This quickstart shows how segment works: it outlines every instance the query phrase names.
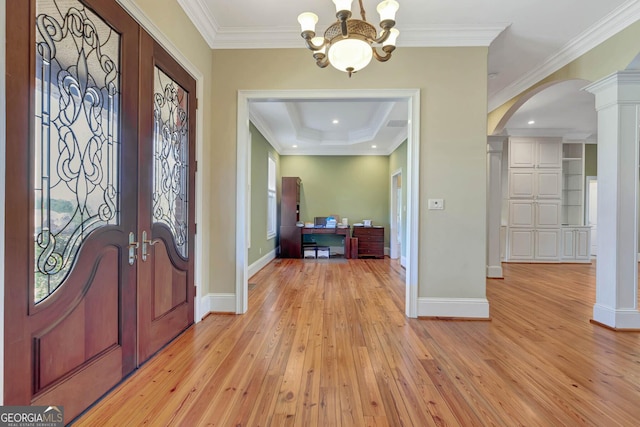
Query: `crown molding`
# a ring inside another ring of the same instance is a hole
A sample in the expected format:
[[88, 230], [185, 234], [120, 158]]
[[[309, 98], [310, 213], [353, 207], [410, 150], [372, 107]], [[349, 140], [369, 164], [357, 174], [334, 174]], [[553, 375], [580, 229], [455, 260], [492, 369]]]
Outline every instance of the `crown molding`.
[[[507, 28], [510, 24], [498, 24], [494, 26], [472, 27], [465, 26], [435, 27], [426, 29], [416, 28], [402, 28], [398, 43], [398, 47], [451, 47], [474, 46], [489, 46], [498, 35]], [[255, 28], [243, 27], [224, 27], [215, 29], [209, 28], [207, 33], [214, 33], [215, 40], [209, 45], [215, 49], [243, 49], [266, 48], [300, 48], [305, 46], [300, 36], [300, 31], [298, 27]], [[182, 3], [188, 0], [178, 0]]]
[[193, 23], [207, 43], [212, 50], [215, 45], [215, 40], [219, 31], [220, 27], [215, 18], [204, 2], [204, 0], [176, 0], [183, 9], [188, 17]]
[[280, 143], [273, 133], [269, 125], [260, 114], [256, 113], [254, 109], [249, 108], [249, 119], [262, 135], [276, 151], [278, 154], [282, 154], [284, 147]]
[[535, 84], [586, 53], [598, 45], [640, 19], [640, 0], [629, 0], [565, 45], [560, 51], [549, 57], [543, 63], [489, 98], [488, 111], [492, 111], [528, 89]]

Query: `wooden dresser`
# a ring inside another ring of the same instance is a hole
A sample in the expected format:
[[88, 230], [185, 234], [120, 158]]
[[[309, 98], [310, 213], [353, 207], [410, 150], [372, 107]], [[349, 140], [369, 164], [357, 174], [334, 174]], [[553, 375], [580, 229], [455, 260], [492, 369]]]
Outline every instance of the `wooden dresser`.
[[384, 258], [384, 227], [378, 227], [374, 226], [372, 227], [354, 226], [352, 236], [358, 239], [358, 257], [369, 257]]

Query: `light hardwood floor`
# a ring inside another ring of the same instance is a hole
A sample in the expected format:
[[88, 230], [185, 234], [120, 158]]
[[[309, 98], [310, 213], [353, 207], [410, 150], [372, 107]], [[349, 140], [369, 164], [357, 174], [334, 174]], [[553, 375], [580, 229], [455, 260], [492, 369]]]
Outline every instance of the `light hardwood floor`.
[[595, 297], [595, 265], [563, 264], [504, 264], [505, 280], [487, 280], [487, 293], [492, 321], [456, 321], [409, 319], [404, 316], [404, 271], [390, 259], [382, 260], [347, 260], [343, 264], [277, 259], [253, 277], [247, 315], [212, 315], [188, 330], [76, 422], [80, 426], [200, 426], [454, 426], [637, 426], [640, 422], [640, 333], [612, 331], [589, 322]]

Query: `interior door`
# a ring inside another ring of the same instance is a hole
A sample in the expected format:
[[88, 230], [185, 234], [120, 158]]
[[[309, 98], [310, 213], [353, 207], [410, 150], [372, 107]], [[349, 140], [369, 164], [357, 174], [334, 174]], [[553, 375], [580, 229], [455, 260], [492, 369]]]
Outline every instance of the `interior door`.
[[129, 232], [135, 231], [137, 210], [137, 164], [138, 26], [114, 1], [105, 0], [7, 0], [7, 132], [5, 276], [5, 367], [4, 405], [63, 405], [68, 422], [122, 379], [136, 367], [136, 267], [129, 264]]
[[194, 285], [195, 187], [195, 132], [196, 84], [194, 79], [159, 45], [144, 31], [141, 35], [140, 90], [140, 158], [152, 160], [140, 163], [140, 202], [138, 235], [140, 239], [141, 251], [138, 268], [138, 346], [140, 363], [148, 359], [151, 355], [193, 323], [195, 289]]

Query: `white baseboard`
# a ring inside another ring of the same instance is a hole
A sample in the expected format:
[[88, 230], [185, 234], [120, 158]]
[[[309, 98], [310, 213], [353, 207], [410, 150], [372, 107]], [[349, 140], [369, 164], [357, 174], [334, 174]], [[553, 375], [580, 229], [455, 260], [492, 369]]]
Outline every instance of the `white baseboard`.
[[264, 267], [276, 257], [276, 250], [274, 249], [249, 266], [248, 269], [248, 277], [251, 277]]
[[407, 260], [405, 256], [401, 256], [400, 261], [401, 266], [405, 268], [406, 268], [406, 264]]
[[593, 309], [593, 320], [604, 325], [617, 329], [627, 329], [640, 330], [640, 312], [636, 309], [616, 309], [596, 303]]
[[503, 272], [501, 264], [500, 266], [487, 266], [486, 274], [487, 278], [503, 278]]
[[384, 255], [388, 257], [390, 256], [390, 247], [384, 247]]
[[485, 298], [433, 298], [425, 297], [423, 298], [418, 298], [418, 317], [439, 317], [462, 318], [489, 319], [489, 301]]
[[217, 294], [211, 293], [204, 296], [201, 300], [201, 313], [205, 316], [209, 313], [213, 312], [220, 313], [236, 313], [236, 294]]

